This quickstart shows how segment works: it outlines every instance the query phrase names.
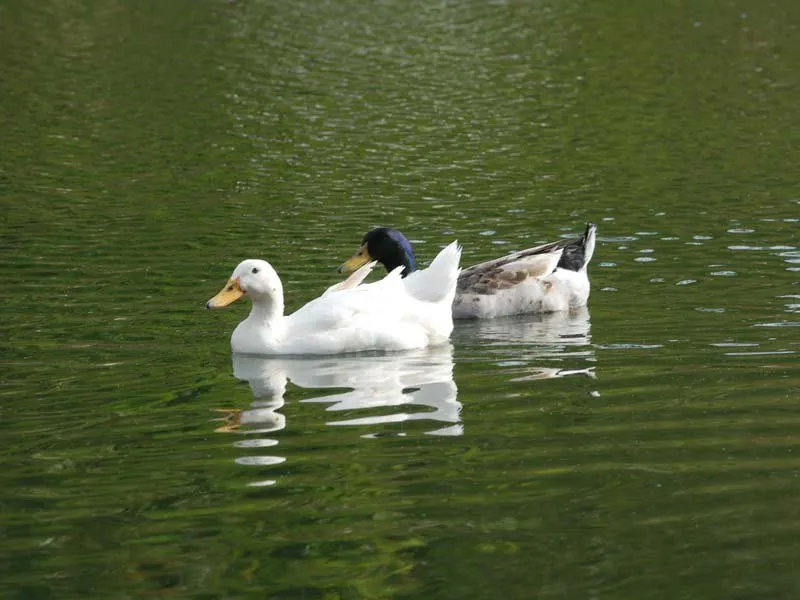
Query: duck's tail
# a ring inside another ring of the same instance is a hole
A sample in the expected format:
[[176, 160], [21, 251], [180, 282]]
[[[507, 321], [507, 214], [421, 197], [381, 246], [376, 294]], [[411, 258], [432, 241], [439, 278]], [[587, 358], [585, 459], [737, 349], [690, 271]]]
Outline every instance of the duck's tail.
[[426, 269], [415, 271], [406, 276], [404, 283], [409, 294], [419, 300], [433, 303], [446, 302], [452, 303], [455, 293], [458, 276], [460, 272], [459, 263], [462, 249], [455, 240], [442, 250]]
[[595, 247], [597, 226], [592, 223], [587, 223], [586, 229], [582, 236], [576, 240], [565, 245], [557, 267], [577, 272], [586, 269], [593, 255]]

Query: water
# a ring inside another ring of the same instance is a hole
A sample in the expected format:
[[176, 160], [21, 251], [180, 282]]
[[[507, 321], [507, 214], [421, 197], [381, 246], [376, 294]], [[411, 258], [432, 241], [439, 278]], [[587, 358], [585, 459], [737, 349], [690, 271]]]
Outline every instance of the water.
[[[0, 203], [2, 207], [2, 433], [0, 591], [7, 598], [210, 597], [338, 598], [791, 598], [798, 588], [799, 340], [800, 282], [797, 85], [799, 6], [787, 0], [736, 5], [718, 0], [689, 4], [542, 2], [398, 3], [300, 2], [282, 3], [169, 2], [7, 2], [0, 9]], [[373, 224], [392, 224], [408, 233], [423, 264], [454, 237], [464, 245], [464, 265], [581, 231], [587, 219], [600, 224], [589, 309], [578, 313], [459, 324], [447, 347], [406, 355], [287, 360], [229, 356], [229, 335], [247, 307], [211, 313], [202, 309], [243, 256], [267, 257], [283, 277], [291, 310], [339, 279], [335, 269]]]

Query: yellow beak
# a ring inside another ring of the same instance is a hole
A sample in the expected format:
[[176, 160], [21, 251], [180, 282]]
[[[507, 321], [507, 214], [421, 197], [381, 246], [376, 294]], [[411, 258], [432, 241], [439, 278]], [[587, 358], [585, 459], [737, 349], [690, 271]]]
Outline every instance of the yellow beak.
[[210, 309], [226, 307], [245, 294], [245, 293], [240, 286], [239, 279], [237, 278], [228, 281], [221, 291], [208, 301], [206, 307]]
[[366, 248], [366, 245], [362, 245], [354, 255], [343, 263], [338, 269], [338, 272], [348, 274], [353, 272], [367, 263], [373, 260]]

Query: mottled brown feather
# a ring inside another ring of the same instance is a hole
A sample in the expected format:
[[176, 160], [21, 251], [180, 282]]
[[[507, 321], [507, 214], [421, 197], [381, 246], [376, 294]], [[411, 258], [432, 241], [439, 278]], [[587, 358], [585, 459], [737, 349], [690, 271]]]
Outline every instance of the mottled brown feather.
[[534, 277], [542, 277], [549, 274], [542, 271], [541, 261], [526, 265], [523, 260], [559, 251], [572, 242], [568, 240], [560, 240], [514, 253], [503, 257], [475, 265], [461, 271], [457, 285], [457, 291], [483, 295], [491, 295], [520, 284], [527, 279]]

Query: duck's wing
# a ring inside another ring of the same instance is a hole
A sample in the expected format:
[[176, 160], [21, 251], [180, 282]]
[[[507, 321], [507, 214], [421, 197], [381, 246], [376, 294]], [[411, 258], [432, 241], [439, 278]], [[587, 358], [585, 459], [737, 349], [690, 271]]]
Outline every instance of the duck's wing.
[[441, 316], [437, 310], [438, 306], [416, 300], [407, 293], [401, 277], [402, 267], [398, 267], [380, 281], [326, 294], [311, 301], [285, 318], [287, 341], [283, 352], [290, 354], [333, 354], [371, 350], [398, 350], [425, 347], [431, 340], [440, 341], [434, 336], [441, 328], [447, 335], [452, 327], [449, 305], [445, 307], [449, 326], [436, 328]]
[[516, 286], [532, 278], [542, 278], [551, 274], [556, 268], [578, 272], [584, 270], [592, 257], [595, 245], [596, 224], [588, 223], [583, 235], [576, 239], [564, 239], [516, 252], [503, 257], [475, 265], [463, 270], [458, 281], [458, 293], [491, 294]]
[[517, 286], [530, 279], [537, 279], [545, 277], [554, 271], [563, 253], [563, 248], [558, 241], [535, 248], [525, 250], [497, 259], [478, 264], [463, 270], [458, 278], [457, 291], [463, 293], [483, 295], [492, 294]]
[[295, 331], [317, 331], [347, 327], [364, 315], [380, 312], [383, 304], [389, 299], [394, 300], [405, 295], [405, 290], [403, 286], [399, 267], [378, 281], [371, 283], [358, 285], [375, 263], [374, 262], [363, 266], [344, 281], [329, 288], [320, 296], [310, 301], [286, 318]]

